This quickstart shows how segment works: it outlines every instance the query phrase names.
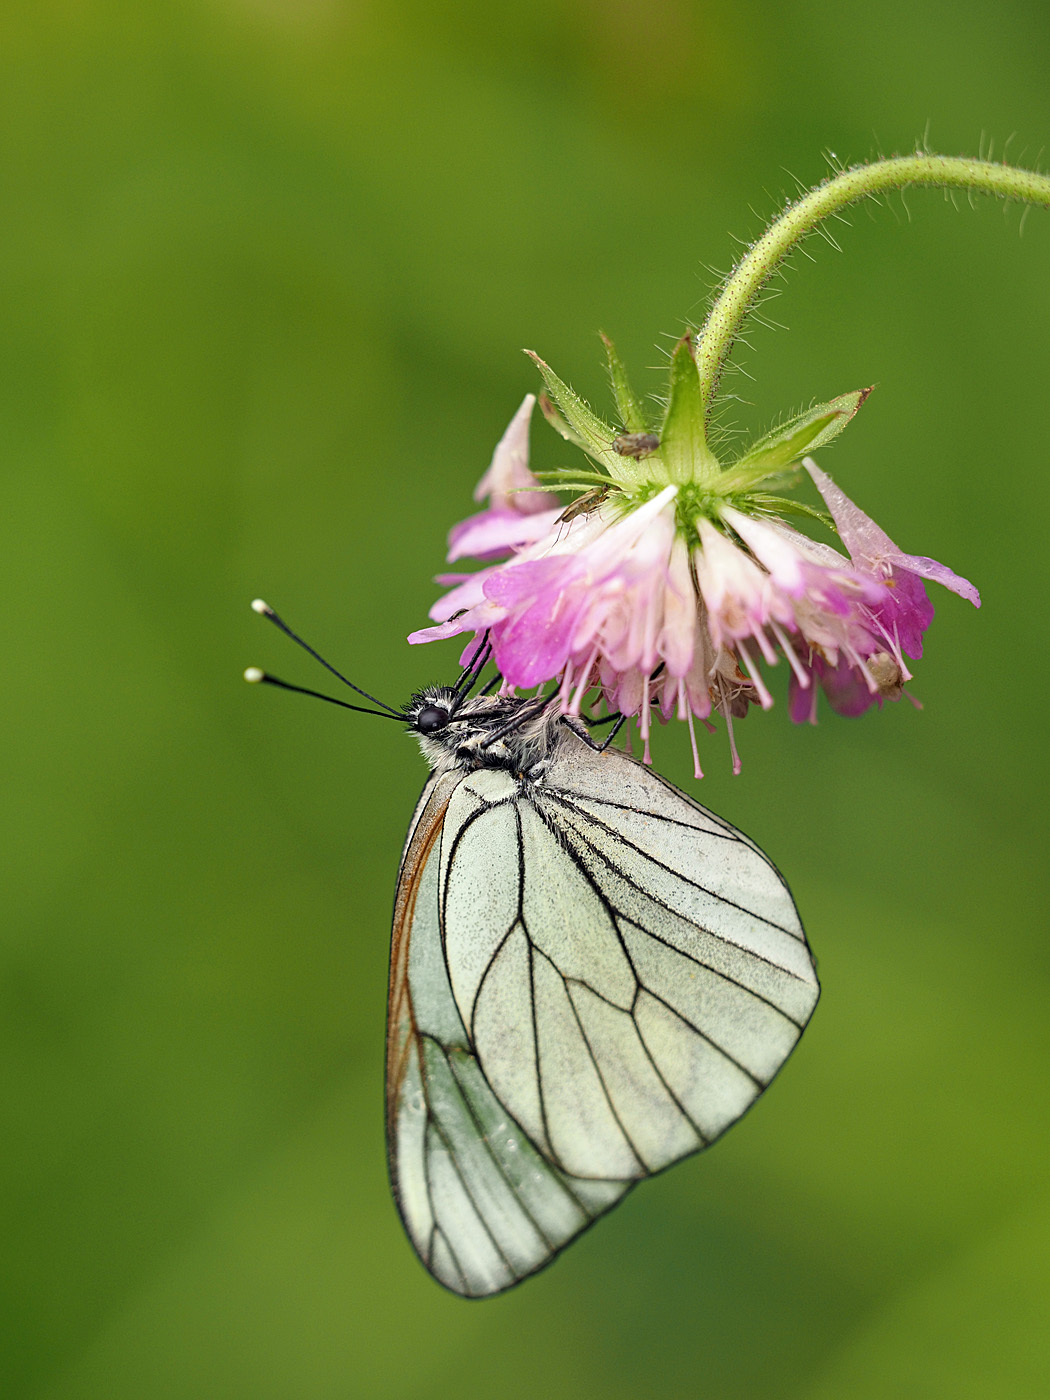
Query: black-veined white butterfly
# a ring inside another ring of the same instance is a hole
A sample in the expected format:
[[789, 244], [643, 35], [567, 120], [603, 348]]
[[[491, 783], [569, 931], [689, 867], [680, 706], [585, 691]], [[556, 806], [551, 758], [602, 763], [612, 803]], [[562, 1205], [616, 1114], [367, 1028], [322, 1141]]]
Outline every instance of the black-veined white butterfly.
[[[352, 687], [416, 734], [432, 770], [408, 830], [397, 885], [391, 951], [386, 1064], [386, 1122], [391, 1183], [404, 1226], [424, 1266], [445, 1287], [468, 1298], [495, 1295], [538, 1271], [639, 1181], [712, 1143], [749, 1108], [788, 1058], [820, 996], [814, 963], [789, 889], [769, 859], [745, 836], [623, 752], [594, 742], [584, 724], [561, 717], [550, 700], [471, 695], [487, 656], [484, 643], [456, 686], [423, 690], [401, 713]], [[253, 669], [246, 677], [302, 690]], [[299, 642], [267, 605], [254, 604]]]

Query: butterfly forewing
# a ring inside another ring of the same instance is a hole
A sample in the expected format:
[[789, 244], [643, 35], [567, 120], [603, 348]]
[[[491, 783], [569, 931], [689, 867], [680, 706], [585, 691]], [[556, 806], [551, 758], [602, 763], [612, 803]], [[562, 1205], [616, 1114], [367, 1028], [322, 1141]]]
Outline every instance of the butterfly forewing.
[[539, 1268], [638, 1181], [710, 1143], [749, 1107], [787, 1058], [816, 1003], [819, 986], [791, 895], [775, 868], [747, 838], [617, 750], [597, 754], [566, 732], [543, 776], [530, 781], [498, 768], [454, 770], [427, 783], [406, 843], [395, 910], [388, 1033], [387, 1116], [391, 1174], [402, 1219], [424, 1264], [447, 1288], [470, 1297], [498, 1293]]

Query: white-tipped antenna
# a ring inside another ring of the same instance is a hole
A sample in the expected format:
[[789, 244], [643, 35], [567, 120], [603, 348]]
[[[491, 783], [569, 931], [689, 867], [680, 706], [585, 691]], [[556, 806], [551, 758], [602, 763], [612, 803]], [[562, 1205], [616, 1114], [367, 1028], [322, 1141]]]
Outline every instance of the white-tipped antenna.
[[286, 682], [256, 667], [249, 667], [243, 672], [244, 680], [252, 684], [263, 683], [297, 693], [307, 695], [355, 712], [395, 719], [403, 723], [407, 723], [405, 715], [383, 710], [372, 710], [357, 706], [314, 690]]
[[[309, 654], [345, 685], [392, 717], [403, 719], [402, 712], [380, 700], [351, 682], [289, 627], [270, 605], [261, 599], [255, 599], [251, 604], [252, 609], [258, 614], [265, 617], [275, 625], [286, 635]], [[270, 676], [264, 675], [260, 679], [273, 680]], [[288, 688], [294, 688], [278, 682]]]

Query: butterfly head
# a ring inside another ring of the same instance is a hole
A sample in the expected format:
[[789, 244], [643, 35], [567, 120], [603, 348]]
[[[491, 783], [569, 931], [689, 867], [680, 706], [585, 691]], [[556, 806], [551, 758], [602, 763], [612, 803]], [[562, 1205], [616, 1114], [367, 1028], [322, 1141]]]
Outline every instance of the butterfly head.
[[454, 688], [446, 686], [432, 686], [415, 693], [405, 707], [405, 719], [411, 731], [422, 737], [440, 736], [447, 730], [461, 702]]
[[446, 728], [450, 722], [451, 714], [450, 708], [442, 704], [428, 703], [419, 708], [412, 718], [411, 723], [415, 731], [421, 735], [433, 735]]
[[448, 686], [433, 686], [416, 693], [405, 708], [405, 718], [410, 731], [415, 734], [425, 757], [432, 769], [446, 771], [457, 768], [472, 769], [492, 767], [526, 772], [545, 756], [549, 747], [548, 731], [552, 721], [545, 705], [537, 708], [535, 702], [513, 697], [481, 696], [468, 698]]

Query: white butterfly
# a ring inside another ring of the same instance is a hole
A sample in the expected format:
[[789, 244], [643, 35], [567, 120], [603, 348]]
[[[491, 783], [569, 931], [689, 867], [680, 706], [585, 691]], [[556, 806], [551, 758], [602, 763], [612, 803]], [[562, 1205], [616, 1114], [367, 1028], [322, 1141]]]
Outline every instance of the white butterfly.
[[741, 1116], [770, 1082], [795, 1045], [820, 996], [814, 965], [788, 886], [763, 853], [745, 836], [617, 749], [596, 750], [582, 726], [566, 725], [545, 701], [463, 699], [455, 689], [434, 689], [416, 697], [407, 714], [434, 769], [417, 807], [402, 856], [393, 924], [387, 1047], [387, 1133], [391, 1180], [402, 1220], [421, 1261], [446, 1288], [472, 1298], [500, 1293], [539, 1269], [639, 1181], [708, 1145]]
[[[355, 691], [416, 733], [433, 770], [416, 808], [402, 856], [393, 921], [387, 1036], [387, 1144], [392, 1187], [405, 1228], [423, 1264], [442, 1285], [465, 1297], [499, 1294], [541, 1268], [636, 1183], [713, 1142], [747, 1110], [780, 1069], [806, 1025], [820, 995], [815, 968], [789, 889], [769, 860], [747, 837], [619, 750], [596, 745], [582, 722], [560, 716], [550, 698], [469, 697], [487, 655], [484, 643], [455, 687], [430, 688], [399, 712], [361, 691], [302, 642], [265, 603], [252, 604]], [[245, 678], [304, 691], [252, 667]]]

